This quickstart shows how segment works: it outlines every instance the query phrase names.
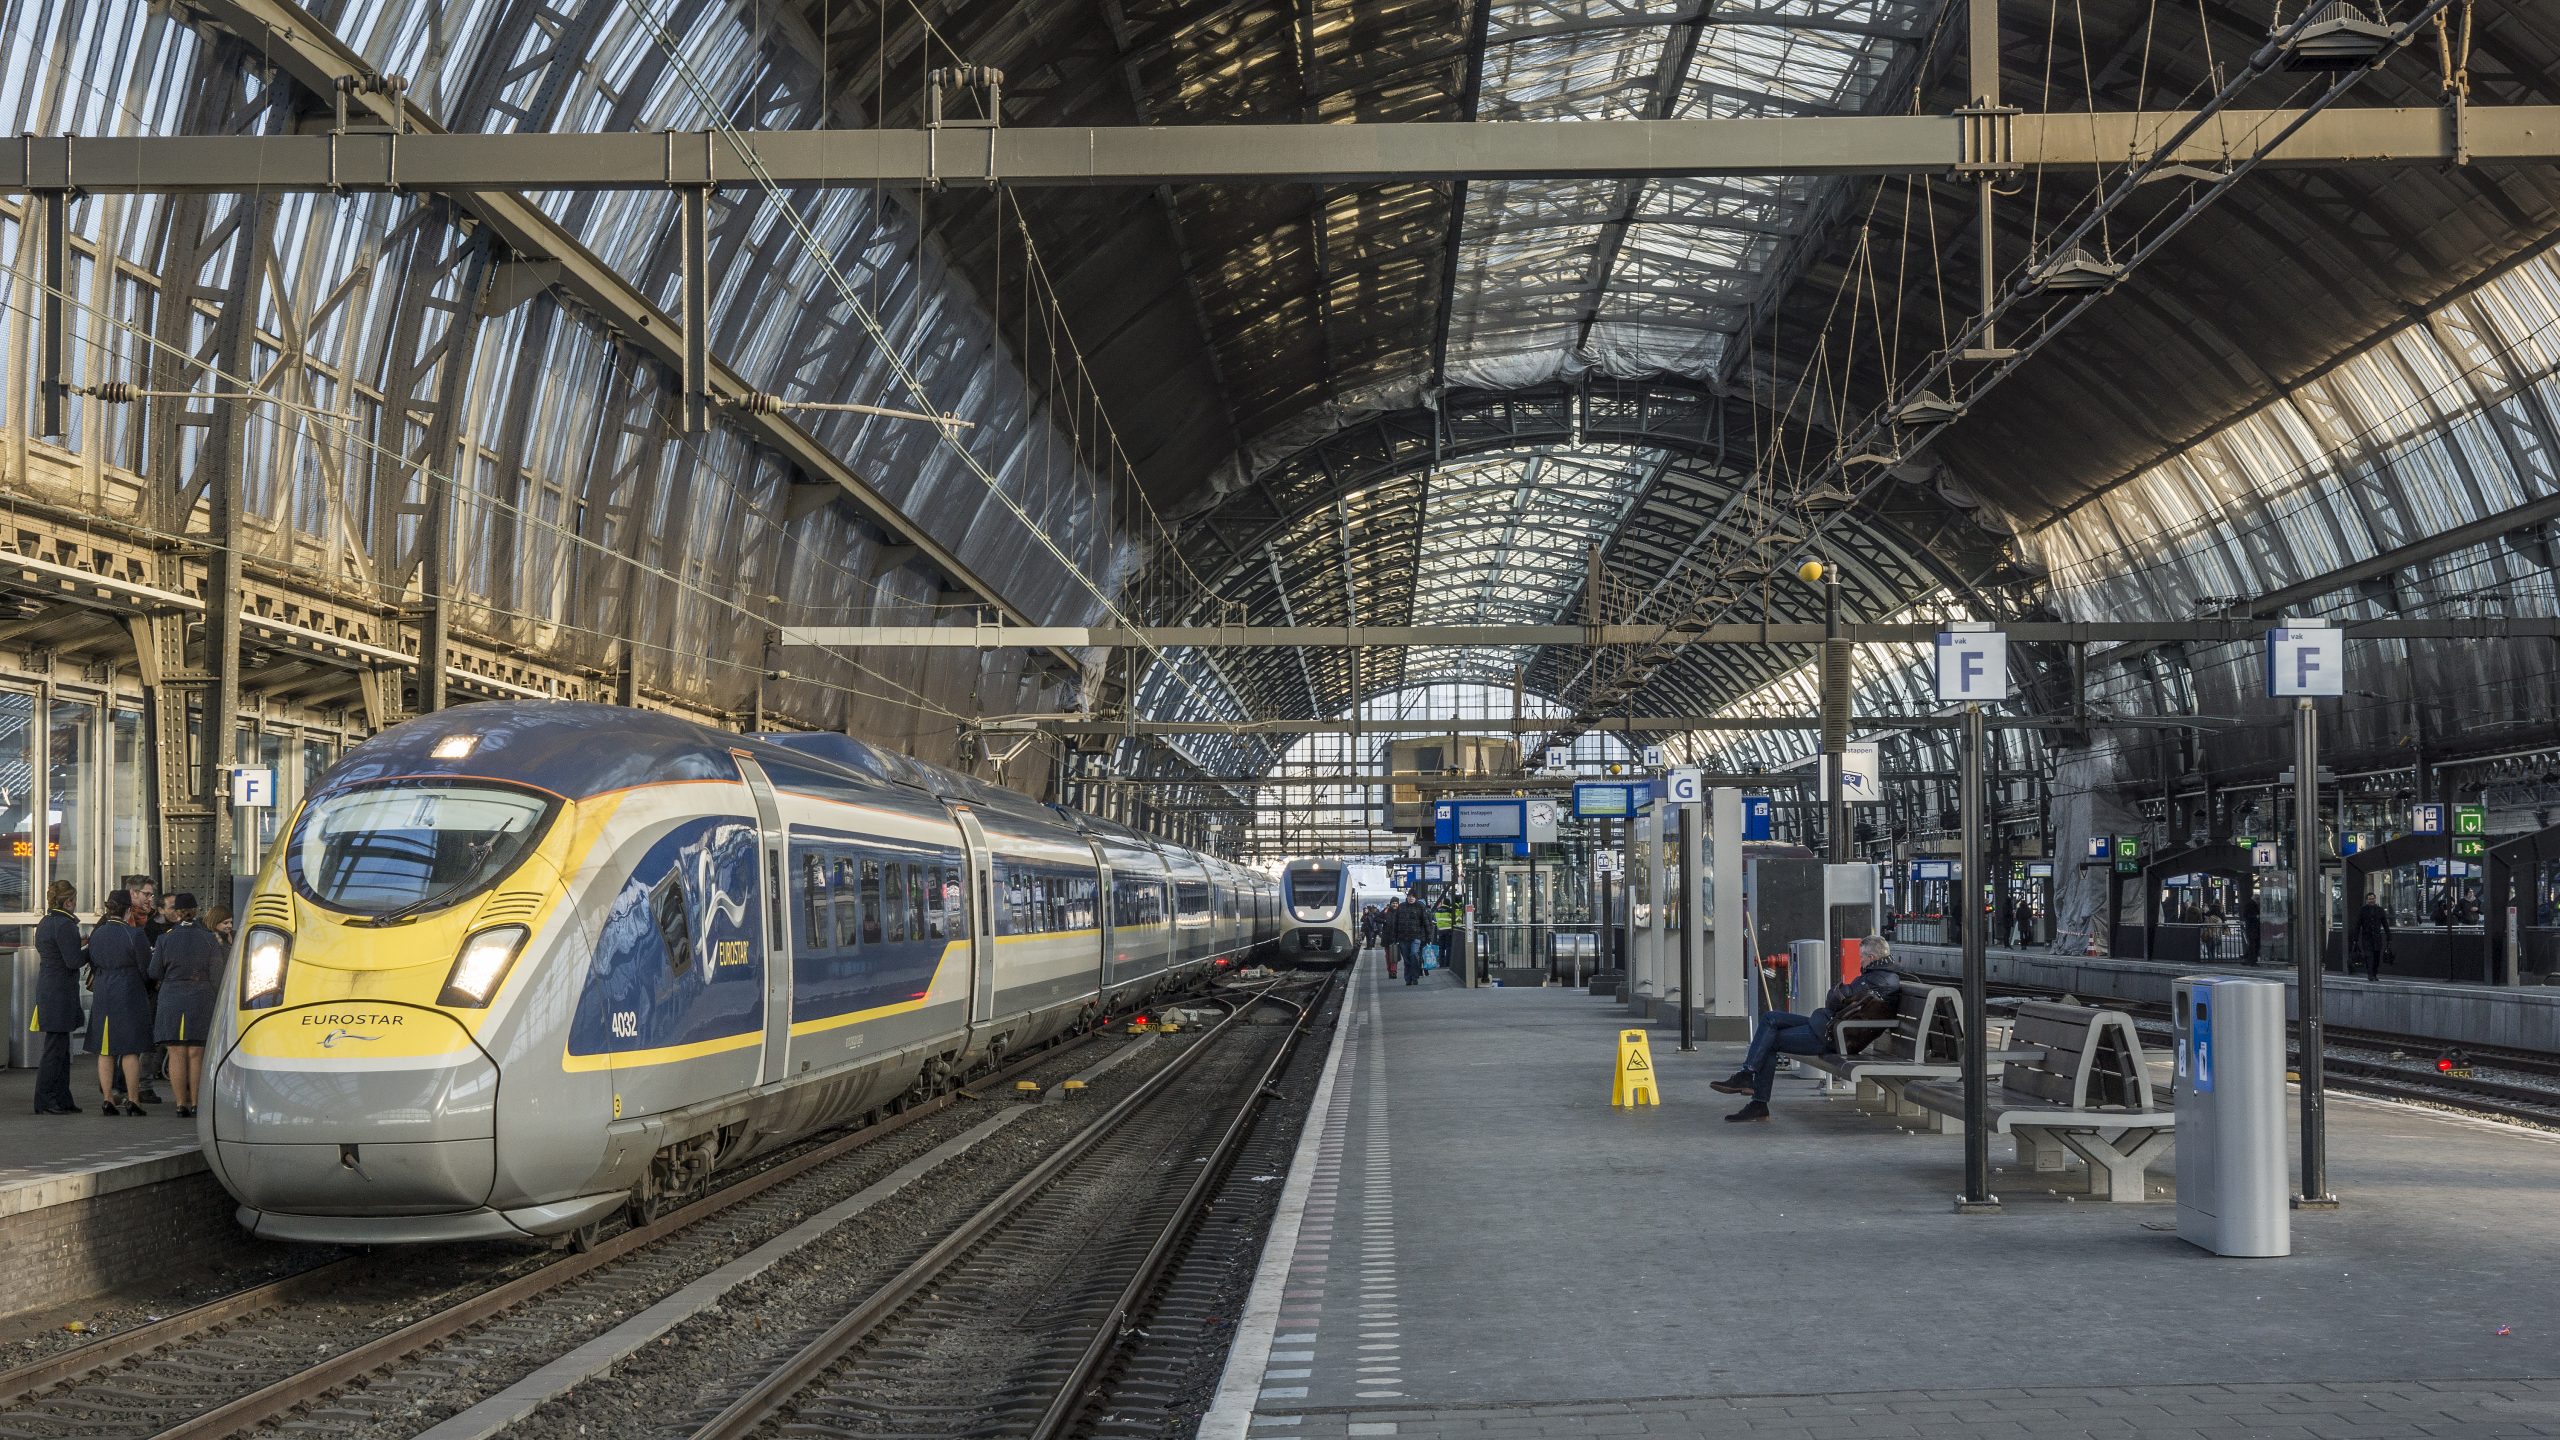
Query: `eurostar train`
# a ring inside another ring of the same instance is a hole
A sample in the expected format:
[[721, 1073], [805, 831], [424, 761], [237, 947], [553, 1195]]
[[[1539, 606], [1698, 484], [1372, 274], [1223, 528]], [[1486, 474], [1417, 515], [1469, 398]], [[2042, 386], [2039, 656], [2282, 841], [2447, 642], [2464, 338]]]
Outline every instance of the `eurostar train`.
[[468, 705], [397, 726], [351, 750], [308, 797], [254, 883], [210, 1043], [200, 1135], [213, 1170], [259, 1236], [351, 1244], [582, 1236], [622, 1208], [645, 1220], [701, 1193], [713, 1172], [818, 1131], [943, 1090], [974, 1071], [1274, 947], [1279, 928], [1277, 885], [1256, 873], [837, 735], [736, 735], [640, 711], [567, 702]]

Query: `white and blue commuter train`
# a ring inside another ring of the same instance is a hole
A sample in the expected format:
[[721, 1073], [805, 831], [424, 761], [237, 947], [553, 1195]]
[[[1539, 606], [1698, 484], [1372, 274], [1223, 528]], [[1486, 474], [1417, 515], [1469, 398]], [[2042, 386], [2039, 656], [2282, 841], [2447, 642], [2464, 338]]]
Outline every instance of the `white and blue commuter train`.
[[1266, 876], [838, 735], [736, 735], [641, 711], [566, 702], [462, 706], [395, 727], [351, 750], [310, 795], [255, 879], [210, 1045], [199, 1131], [212, 1168], [260, 1236], [351, 1243], [511, 1239], [582, 1232], [625, 1207], [646, 1218], [696, 1195], [722, 1167], [956, 1083], [962, 1076], [1273, 948], [1280, 930], [1278, 889]]
[[1355, 961], [1359, 948], [1359, 921], [1362, 910], [1393, 898], [1382, 867], [1335, 859], [1292, 858], [1283, 865], [1278, 889], [1284, 913], [1278, 936], [1278, 955], [1284, 963], [1331, 968]]

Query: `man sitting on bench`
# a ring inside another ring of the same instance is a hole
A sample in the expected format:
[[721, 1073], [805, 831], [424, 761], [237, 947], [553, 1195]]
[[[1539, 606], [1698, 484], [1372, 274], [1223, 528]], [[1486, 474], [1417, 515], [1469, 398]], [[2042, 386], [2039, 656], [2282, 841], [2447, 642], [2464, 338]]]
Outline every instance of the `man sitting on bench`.
[[1827, 1051], [1838, 1022], [1872, 1019], [1893, 1014], [1902, 979], [1891, 963], [1886, 941], [1871, 937], [1861, 943], [1862, 969], [1853, 981], [1832, 987], [1823, 1006], [1806, 1015], [1771, 1010], [1759, 1016], [1743, 1065], [1729, 1080], [1711, 1083], [1711, 1088], [1725, 1094], [1750, 1094], [1753, 1098], [1741, 1109], [1725, 1117], [1728, 1122], [1758, 1122], [1770, 1119], [1769, 1103], [1779, 1055], [1818, 1055]]

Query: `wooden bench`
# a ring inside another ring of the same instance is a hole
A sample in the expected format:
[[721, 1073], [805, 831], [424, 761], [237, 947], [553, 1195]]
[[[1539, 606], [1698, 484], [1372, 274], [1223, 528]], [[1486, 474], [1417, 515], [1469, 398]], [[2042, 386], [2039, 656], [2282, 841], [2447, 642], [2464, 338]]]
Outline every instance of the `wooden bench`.
[[1906, 982], [1898, 993], [1893, 1017], [1839, 1022], [1834, 1031], [1835, 1052], [1795, 1057], [1801, 1065], [1836, 1082], [1854, 1085], [1860, 1103], [1884, 1103], [1888, 1114], [1906, 1118], [1936, 1119], [1903, 1097], [1904, 1087], [1918, 1081], [1961, 1076], [1963, 1036], [1960, 993], [1952, 988]]
[[[2021, 1162], [2039, 1171], [2061, 1170], [2066, 1150], [2086, 1163], [2091, 1196], [2124, 1203], [2145, 1200], [2147, 1168], [2174, 1143], [2175, 1114], [2153, 1090], [2143, 1049], [2131, 1017], [2120, 1011], [2030, 1001], [2018, 1006], [2007, 1049], [1987, 1052], [1985, 1058], [2002, 1066], [1990, 1087], [1987, 1116], [1992, 1132], [2015, 1137]], [[1965, 1091], [1960, 1077], [1909, 1084], [1903, 1096], [1923, 1108], [1962, 1122]]]

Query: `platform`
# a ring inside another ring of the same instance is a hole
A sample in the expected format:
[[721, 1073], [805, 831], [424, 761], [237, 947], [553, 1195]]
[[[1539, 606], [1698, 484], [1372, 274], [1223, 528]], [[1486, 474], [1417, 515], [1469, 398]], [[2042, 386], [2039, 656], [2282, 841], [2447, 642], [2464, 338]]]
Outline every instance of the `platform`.
[[249, 1243], [232, 1220], [233, 1203], [212, 1178], [199, 1150], [195, 1121], [175, 1118], [173, 1105], [154, 1106], [145, 1118], [100, 1116], [91, 1057], [79, 1054], [74, 1061], [73, 1090], [83, 1114], [41, 1117], [33, 1113], [34, 1071], [0, 1069], [0, 1250], [10, 1261], [0, 1268], [0, 1317], [74, 1301], [171, 1268], [172, 1255], [204, 1264]]
[[1789, 1075], [1779, 1081], [1774, 1124], [1727, 1126], [1735, 1101], [1705, 1088], [1734, 1065], [1741, 1047], [1709, 1044], [1685, 1056], [1655, 1027], [1665, 1106], [1613, 1114], [1608, 1102], [1613, 1040], [1624, 1010], [1580, 991], [1385, 985], [1373, 964], [1361, 972], [1333, 1064], [1204, 1437], [1659, 1433], [1806, 1440], [1835, 1436], [2560, 1436], [2560, 1293], [2546, 1281], [2560, 1249], [2548, 1202], [2560, 1182], [2560, 1137], [2357, 1097], [2332, 1097], [2331, 1168], [2342, 1209], [2297, 1217], [2292, 1259], [2216, 1259], [2175, 1237], [2172, 1205], [2075, 1203], [2029, 1171], [1995, 1175], [2004, 1214], [1957, 1217], [1962, 1139], [1904, 1132]]
[[[2453, 1044], [2560, 1052], [2560, 986], [2493, 987], [2463, 982], [2385, 978], [2378, 981], [2332, 971], [2323, 987], [2323, 1013], [2330, 1026], [2421, 1037]], [[2250, 975], [2294, 986], [2297, 974], [2291, 966], [2164, 962], [2120, 957], [2087, 957], [2002, 948], [1985, 951], [1990, 985], [2019, 984], [2052, 988], [2090, 999], [2137, 1001], [2167, 1008], [2172, 984], [2180, 976], [2203, 973]], [[1960, 976], [1961, 954], [1958, 947], [1895, 942], [1893, 955], [1912, 972], [1948, 980]]]

